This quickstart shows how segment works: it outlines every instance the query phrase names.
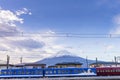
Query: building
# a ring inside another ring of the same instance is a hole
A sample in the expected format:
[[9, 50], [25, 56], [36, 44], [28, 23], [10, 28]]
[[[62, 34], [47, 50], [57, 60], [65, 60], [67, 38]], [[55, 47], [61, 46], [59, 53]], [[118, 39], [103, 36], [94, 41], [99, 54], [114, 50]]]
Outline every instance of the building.
[[52, 66], [48, 66], [48, 68], [57, 68], [57, 66], [55, 65], [50, 65]]
[[7, 62], [5, 61], [0, 60], [0, 69], [5, 69], [13, 67], [13, 65], [11, 64], [7, 64]]
[[41, 64], [35, 63], [26, 63], [24, 66], [27, 68], [45, 68], [46, 66], [46, 64], [42, 64], [41, 62]]
[[[14, 66], [12, 64], [6, 65], [8, 64], [0, 64], [0, 69], [4, 69], [11, 68]], [[8, 67], [7, 68], [7, 66], [8, 66]]]
[[66, 68], [71, 67], [80, 68], [82, 65], [82, 63], [76, 62], [65, 62], [61, 63], [58, 63], [54, 65], [58, 67], [56, 68]]
[[90, 64], [90, 67], [120, 67], [120, 63], [110, 62], [97, 62]]
[[14, 65], [14, 68], [45, 68], [46, 66], [46, 64], [42, 64], [34, 63], [21, 63], [23, 64], [18, 64]]

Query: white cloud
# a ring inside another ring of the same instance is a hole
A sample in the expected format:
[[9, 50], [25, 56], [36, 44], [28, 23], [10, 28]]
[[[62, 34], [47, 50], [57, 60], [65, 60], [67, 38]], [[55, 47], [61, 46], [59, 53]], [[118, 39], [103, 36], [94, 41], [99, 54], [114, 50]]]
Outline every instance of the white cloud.
[[[26, 8], [24, 8], [20, 10], [18, 10], [14, 12], [9, 10], [5, 10], [1, 8], [0, 11], [0, 37], [3, 37], [0, 40], [0, 54], [1, 54], [0, 58], [4, 60], [6, 60], [6, 55], [10, 55], [11, 56], [11, 60], [9, 61], [16, 63], [18, 63], [18, 60], [14, 60], [14, 56], [16, 58], [20, 58], [22, 55], [24, 59], [25, 57], [25, 61], [33, 61], [42, 59], [46, 57], [49, 57], [54, 55], [58, 52], [65, 49], [64, 45], [60, 45], [56, 43], [57, 38], [55, 37], [49, 37], [52, 36], [56, 36], [56, 33], [54, 31], [50, 30], [47, 31], [42, 33], [43, 34], [33, 34], [27, 33], [29, 34], [25, 33], [21, 34], [20, 35], [21, 31], [17, 25], [16, 26], [16, 22], [18, 22], [22, 24], [24, 21], [23, 17], [22, 19], [21, 16], [22, 14], [26, 14], [31, 15], [32, 13]], [[34, 57], [36, 58], [33, 58]]]
[[20, 18], [11, 11], [10, 10], [6, 10], [0, 9], [0, 24], [4, 24], [12, 26], [14, 25], [15, 27], [15, 22], [18, 22], [23, 23], [23, 19], [21, 18]]
[[119, 14], [113, 17], [114, 24], [115, 23], [116, 24], [120, 24], [120, 14]]
[[16, 15], [21, 16], [19, 15], [26, 14], [33, 15], [31, 14], [33, 13], [29, 12], [30, 11], [26, 8], [21, 9], [23, 10], [18, 10], [16, 11]]
[[113, 17], [114, 26], [110, 31], [109, 33], [112, 34], [116, 34], [112, 36], [115, 37], [120, 36], [119, 33], [120, 35], [120, 14]]
[[31, 12], [30, 12], [25, 8], [21, 9], [23, 10], [18, 10], [17, 15], [16, 12], [11, 11], [9, 10], [5, 10], [1, 8], [0, 9], [0, 36], [12, 36], [18, 34], [21, 30], [16, 26], [16, 22], [18, 22], [22, 24], [24, 21], [24, 19], [19, 17], [23, 14], [31, 14]]
[[[0, 38], [0, 43], [1, 43], [0, 46], [0, 59], [5, 60], [6, 60], [6, 55], [10, 55], [11, 56], [11, 60], [9, 61], [16, 63], [18, 63], [18, 60], [14, 60], [13, 57], [18, 58], [20, 58], [22, 55], [24, 59], [25, 57], [25, 61], [33, 61], [43, 59], [43, 58], [51, 56], [53, 54], [54, 54], [62, 48], [61, 45], [59, 45], [55, 44], [55, 42], [56, 38], [48, 37], [41, 37], [44, 36], [51, 36], [56, 35], [55, 32], [54, 32], [50, 30], [46, 32], [45, 32], [42, 34], [26, 34], [21, 37], [18, 35], [21, 31], [17, 25], [16, 26], [16, 22], [18, 22], [22, 24], [24, 21], [24, 19], [20, 17], [23, 14], [27, 14], [31, 15], [31, 12], [28, 11], [28, 9], [24, 8], [22, 10], [18, 10], [14, 12], [9, 10], [5, 10], [1, 8], [0, 11], [0, 37], [2, 36], [2, 38]], [[38, 55], [38, 57], [32, 58], [37, 55]]]
[[106, 47], [106, 51], [108, 51], [114, 49], [114, 46], [112, 45], [107, 45]]
[[[48, 57], [54, 56], [55, 55], [59, 52], [65, 50], [69, 51], [78, 55], [80, 52], [80, 54], [84, 52], [83, 51], [81, 48], [81, 50], [77, 48], [70, 47], [66, 48], [67, 45], [60, 43], [59, 45], [59, 41], [57, 44], [57, 40], [60, 40], [56, 37], [50, 37], [53, 36], [57, 36], [57, 35], [54, 31], [50, 30], [46, 31], [47, 32], [42, 32], [42, 34], [26, 33], [23, 32], [23, 35], [18, 33], [22, 32], [21, 31], [17, 25], [16, 26], [16, 22], [18, 22], [22, 24], [24, 21], [23, 17], [22, 19], [21, 16], [22, 14], [26, 14], [30, 15], [31, 13], [27, 10], [29, 9], [23, 8], [22, 10], [18, 10], [14, 12], [7, 10], [1, 9], [2, 13], [0, 13], [0, 36], [4, 36], [0, 39], [0, 56], [1, 54], [0, 59], [5, 60], [6, 60], [6, 55], [10, 55], [11, 59], [10, 62], [14, 63], [18, 63], [21, 56], [23, 57], [23, 62], [31, 62], [42, 59]], [[6, 15], [8, 16], [5, 16]]]
[[[30, 37], [9, 37], [5, 38], [2, 42], [4, 45], [5, 50], [4, 48], [5, 51], [6, 49], [7, 54], [11, 56], [12, 57], [13, 57], [15, 54], [17, 58], [20, 58], [22, 56], [27, 60], [23, 62], [28, 62], [42, 59], [48, 57], [50, 57], [56, 55], [57, 52], [63, 50], [64, 48], [64, 46], [62, 45], [56, 44], [55, 41], [56, 38], [47, 37], [46, 39], [46, 37], [36, 36], [36, 33], [34, 36]], [[13, 59], [11, 59], [11, 62], [15, 62]], [[37, 58], [36, 55], [39, 55]], [[16, 62], [17, 63], [18, 63], [18, 61]], [[35, 58], [32, 58], [33, 57]]]
[[96, 5], [100, 7], [103, 6], [107, 8], [113, 8], [111, 9], [115, 8], [113, 9], [118, 8], [119, 8], [120, 4], [120, 0], [97, 0], [96, 3]]

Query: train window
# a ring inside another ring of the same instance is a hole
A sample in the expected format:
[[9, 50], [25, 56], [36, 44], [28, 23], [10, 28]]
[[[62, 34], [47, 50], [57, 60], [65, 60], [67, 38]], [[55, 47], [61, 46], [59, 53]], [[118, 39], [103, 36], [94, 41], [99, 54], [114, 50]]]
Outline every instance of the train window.
[[50, 74], [52, 74], [52, 71], [49, 71]]
[[112, 72], [116, 72], [116, 70], [112, 70]]
[[60, 71], [63, 73], [65, 73], [65, 70]]
[[99, 71], [102, 72], [102, 70]]
[[7, 74], [6, 70], [5, 72], [2, 73]]
[[19, 72], [18, 70], [18, 74], [21, 74], [20, 70]]
[[108, 72], [108, 70], [105, 70], [105, 72]]
[[[11, 74], [14, 74], [14, 71], [12, 71]], [[9, 75], [9, 72], [8, 73]]]
[[78, 74], [79, 73], [82, 71], [78, 70]]
[[59, 75], [61, 72], [61, 70], [58, 70]]
[[31, 71], [27, 71], [28, 74], [33, 74], [33, 71], [29, 70]]
[[28, 71], [25, 71], [24, 74], [28, 74]]
[[117, 72], [118, 72], [117, 68], [116, 71]]
[[103, 72], [103, 70], [100, 70], [100, 72]]
[[38, 74], [42, 74], [42, 71], [39, 71]]
[[39, 71], [35, 70], [34, 73], [35, 74], [39, 74]]
[[2, 74], [6, 74], [6, 71], [2, 71]]
[[66, 70], [66, 73], [69, 73], [69, 70]]
[[46, 71], [47, 74], [49, 74], [49, 71]]
[[105, 72], [105, 70], [102, 71]]
[[23, 72], [22, 70], [21, 74], [25, 74], [24, 70]]
[[120, 69], [118, 69], [118, 72], [120, 72]]
[[105, 72], [105, 70], [101, 71], [104, 72]]
[[71, 74], [73, 71], [73, 70], [69, 70]]
[[78, 70], [77, 69], [77, 73], [80, 73], [82, 71]]
[[55, 69], [53, 73], [56, 74], [56, 70]]
[[30, 75], [34, 74], [34, 71], [30, 71], [29, 74], [32, 74]]
[[48, 71], [44, 72], [47, 74], [48, 74]]
[[26, 71], [26, 74], [31, 74], [32, 73], [31, 69], [30, 71]]
[[80, 70], [80, 73], [83, 73], [83, 70]]
[[35, 75], [38, 74], [38, 71], [35, 70], [34, 73]]
[[118, 72], [120, 72], [119, 70], [118, 68]]
[[110, 72], [108, 69], [107, 72]]
[[110, 71], [113, 72], [113, 70]]
[[77, 73], [79, 71], [75, 69], [71, 71], [74, 73]]
[[111, 70], [114, 72], [116, 72], [116, 70]]
[[117, 71], [113, 69], [112, 71], [115, 72]]
[[66, 70], [65, 69], [65, 73], [68, 73], [70, 71]]
[[111, 70], [108, 71], [111, 72]]
[[74, 73], [78, 73], [78, 70], [74, 70]]
[[10, 74], [12, 74], [11, 70], [9, 73]]
[[9, 72], [6, 73], [9, 74]]
[[108, 70], [105, 70], [105, 72], [108, 72]]
[[99, 72], [99, 70], [96, 71]]

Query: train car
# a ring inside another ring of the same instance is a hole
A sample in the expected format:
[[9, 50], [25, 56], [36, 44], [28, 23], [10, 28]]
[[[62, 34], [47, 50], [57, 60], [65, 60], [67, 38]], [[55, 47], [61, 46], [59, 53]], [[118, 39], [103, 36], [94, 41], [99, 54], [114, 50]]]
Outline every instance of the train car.
[[44, 70], [44, 74], [45, 72], [44, 76], [47, 77], [76, 77], [79, 76], [77, 77], [82, 76], [80, 77], [84, 76], [82, 77], [89, 76], [96, 76], [97, 75], [96, 72], [96, 68], [48, 68]]
[[101, 67], [97, 68], [43, 68], [45, 69], [39, 68], [40, 69], [35, 68], [27, 69], [29, 68], [14, 69], [5, 69], [1, 70], [0, 78], [34, 78], [49, 77], [81, 77], [96, 76], [120, 76], [120, 67]]
[[25, 69], [5, 69], [1, 70], [0, 78], [30, 78], [43, 77], [43, 69], [33, 69], [35, 68], [31, 69], [27, 69], [23, 68]]
[[97, 74], [97, 76], [120, 76], [120, 67], [98, 67], [100, 68], [96, 68]]

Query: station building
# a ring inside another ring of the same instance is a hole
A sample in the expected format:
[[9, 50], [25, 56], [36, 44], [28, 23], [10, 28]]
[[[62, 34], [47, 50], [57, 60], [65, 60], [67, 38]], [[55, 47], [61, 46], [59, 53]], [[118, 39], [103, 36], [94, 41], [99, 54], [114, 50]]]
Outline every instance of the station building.
[[48, 66], [48, 68], [57, 68], [57, 66], [55, 65], [50, 65], [52, 66]]
[[58, 68], [70, 68], [68, 67], [80, 68], [82, 65], [82, 63], [76, 62], [65, 62], [61, 63], [58, 63], [54, 65]]
[[6, 69], [7, 67], [8, 66], [11, 68], [12, 67], [14, 66], [12, 64], [8, 64], [7, 66], [7, 62], [5, 61], [0, 60], [0, 69]]
[[15, 63], [14, 68], [45, 68], [46, 66], [46, 64], [42, 64], [41, 62], [41, 64], [35, 63], [23, 63], [21, 64], [16, 64]]
[[35, 63], [28, 63], [16, 64], [8, 64], [8, 66], [6, 62], [4, 63], [0, 63], [0, 69], [8, 69], [6, 68], [10, 69], [15, 68], [13, 69], [17, 68], [15, 69], [24, 68], [45, 68], [46, 66], [46, 64], [42, 64], [41, 62], [41, 64]]
[[12, 64], [6, 65], [8, 64], [0, 64], [0, 69], [7, 69], [7, 67], [8, 65], [10, 69], [11, 68], [14, 66]]

